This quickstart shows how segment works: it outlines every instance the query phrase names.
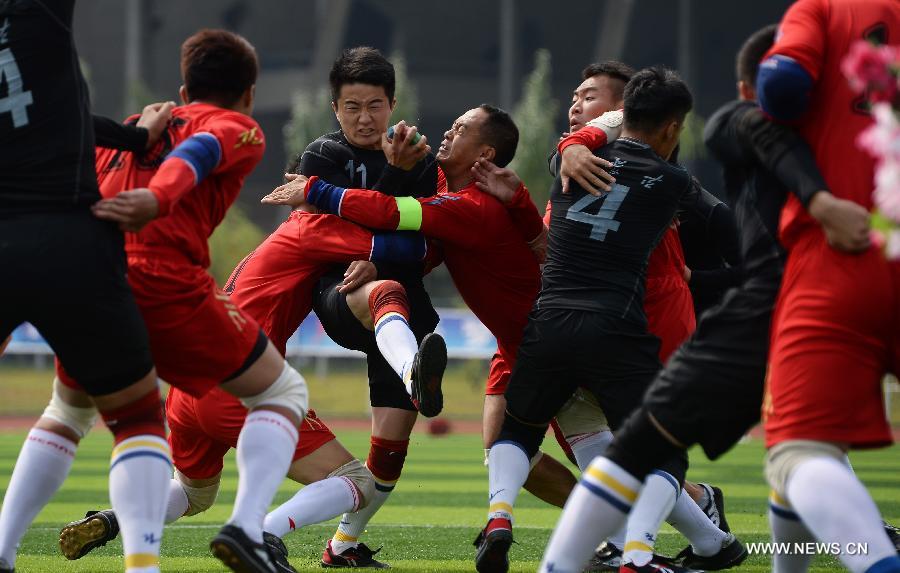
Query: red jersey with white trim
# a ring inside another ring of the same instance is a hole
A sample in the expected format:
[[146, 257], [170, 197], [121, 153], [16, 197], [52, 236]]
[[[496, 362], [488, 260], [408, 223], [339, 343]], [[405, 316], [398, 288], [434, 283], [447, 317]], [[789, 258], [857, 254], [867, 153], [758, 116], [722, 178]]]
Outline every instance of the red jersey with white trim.
[[444, 261], [462, 298], [473, 312], [497, 339], [501, 354], [512, 366], [530, 312], [540, 288], [540, 272], [538, 263], [524, 237], [536, 237], [543, 229], [543, 223], [524, 186], [520, 187], [513, 202], [525, 201], [527, 205], [520, 210], [518, 227], [506, 207], [496, 199], [480, 191], [473, 183], [456, 192], [445, 192], [426, 198], [393, 197], [365, 190], [344, 189], [328, 185], [313, 178], [307, 188], [307, 199], [323, 209], [336, 210], [341, 217], [371, 228], [419, 231], [428, 237], [442, 240]]
[[[835, 196], [853, 201], [871, 210], [875, 160], [857, 147], [856, 140], [859, 133], [874, 121], [866, 110], [864, 96], [855, 93], [840, 69], [841, 61], [855, 41], [874, 38], [882, 43], [897, 43], [900, 39], [900, 5], [894, 0], [799, 0], [788, 9], [782, 20], [776, 42], [766, 56], [781, 55], [795, 59], [812, 77], [814, 85], [808, 109], [796, 127], [813, 150], [819, 167], [830, 190]], [[818, 232], [819, 227], [792, 193], [788, 198], [781, 220], [782, 242], [789, 248], [805, 230]]]
[[160, 203], [159, 216], [138, 233], [126, 233], [126, 250], [138, 249], [144, 252], [159, 247], [179, 250], [193, 263], [207, 269], [210, 263], [207, 241], [239, 194], [245, 178], [261, 160], [265, 147], [264, 136], [256, 121], [246, 115], [205, 103], [195, 103], [175, 108], [168, 126], [154, 149], [141, 156], [105, 149], [97, 149], [97, 170], [101, 194], [108, 198], [124, 190], [147, 187], [156, 195]]

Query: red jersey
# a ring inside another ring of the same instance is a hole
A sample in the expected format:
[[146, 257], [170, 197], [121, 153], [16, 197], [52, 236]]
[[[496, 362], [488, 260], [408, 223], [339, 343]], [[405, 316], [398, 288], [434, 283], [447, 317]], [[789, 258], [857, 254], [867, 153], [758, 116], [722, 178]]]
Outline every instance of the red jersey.
[[197, 103], [175, 108], [166, 130], [155, 148], [142, 156], [98, 148], [96, 162], [101, 194], [108, 199], [123, 190], [146, 187], [154, 193], [159, 201], [159, 216], [138, 233], [126, 233], [126, 250], [130, 252], [174, 249], [185, 255], [194, 264], [207, 268], [210, 264], [207, 240], [237, 197], [245, 178], [255, 167], [262, 157], [265, 148], [264, 135], [255, 120], [243, 114], [204, 103]]
[[442, 242], [444, 261], [459, 292], [468, 306], [497, 339], [500, 352], [509, 365], [514, 364], [517, 350], [530, 312], [540, 288], [540, 272], [538, 262], [526, 242], [543, 232], [543, 223], [524, 186], [520, 186], [514, 201], [515, 216], [496, 199], [480, 191], [473, 183], [457, 192], [444, 192], [428, 198], [393, 197], [365, 190], [343, 189], [312, 178], [307, 188], [307, 200], [321, 208], [333, 208], [342, 217], [371, 228], [419, 231]]
[[[811, 75], [814, 85], [808, 109], [796, 127], [813, 150], [820, 170], [834, 196], [853, 201], [871, 210], [875, 160], [858, 148], [856, 142], [858, 134], [873, 122], [866, 109], [864, 97], [854, 93], [840, 69], [841, 62], [854, 42], [865, 39], [877, 39], [895, 44], [900, 38], [900, 8], [895, 0], [798, 0], [784, 15], [775, 44], [766, 56], [781, 55], [794, 59]], [[818, 226], [795, 196], [790, 194], [781, 219], [782, 239], [786, 246], [791, 246], [804, 230], [819, 230]]]
[[224, 289], [244, 312], [258, 322], [277, 349], [284, 355], [287, 341], [310, 312], [312, 305], [313, 288], [318, 280], [336, 264], [347, 264], [356, 260], [368, 260], [392, 262], [406, 262], [421, 261], [426, 245], [422, 236], [393, 233], [377, 234], [333, 215], [293, 211], [285, 222], [256, 249], [241, 261], [233, 272]]

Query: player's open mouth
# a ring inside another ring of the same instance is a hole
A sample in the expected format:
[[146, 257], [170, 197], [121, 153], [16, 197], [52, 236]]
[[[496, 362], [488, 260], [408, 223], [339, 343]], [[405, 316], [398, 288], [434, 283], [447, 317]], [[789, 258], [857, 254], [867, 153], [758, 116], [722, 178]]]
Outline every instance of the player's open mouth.
[[584, 127], [583, 124], [576, 120], [570, 120], [569, 127], [570, 125], [570, 131], [575, 131]]

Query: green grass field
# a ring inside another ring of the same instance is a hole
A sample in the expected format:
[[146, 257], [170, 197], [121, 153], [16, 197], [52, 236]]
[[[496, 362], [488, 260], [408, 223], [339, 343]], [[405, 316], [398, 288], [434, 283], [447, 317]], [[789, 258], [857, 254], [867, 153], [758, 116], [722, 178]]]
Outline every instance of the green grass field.
[[[456, 434], [441, 438], [415, 433], [405, 471], [392, 498], [371, 523], [363, 539], [373, 547], [385, 546], [379, 557], [392, 564], [397, 572], [474, 571], [472, 541], [484, 520], [486, 508], [486, 477], [479, 436]], [[107, 471], [110, 442], [107, 432], [98, 430], [83, 442], [71, 476], [54, 500], [39, 516], [21, 545], [17, 572], [121, 572], [121, 544], [117, 541], [78, 561], [67, 562], [57, 551], [56, 540], [61, 525], [82, 515], [86, 509], [108, 506]], [[696, 481], [710, 481], [725, 489], [728, 519], [735, 533], [744, 541], [765, 541], [768, 537], [765, 510], [766, 489], [761, 476], [762, 446], [757, 440], [740, 445], [715, 465], [696, 454], [689, 475]], [[162, 570], [185, 572], [224, 571], [220, 563], [209, 555], [207, 543], [230, 512], [237, 482], [233, 459], [229, 458], [217, 505], [207, 513], [180, 521], [165, 530]], [[517, 505], [516, 543], [511, 552], [514, 572], [534, 571], [559, 512], [523, 492]], [[894, 449], [853, 455], [853, 463], [889, 521], [900, 522], [900, 451]], [[337, 521], [308, 528], [286, 537], [293, 565], [300, 571], [319, 571], [318, 558]], [[0, 487], [5, 488], [24, 432], [0, 433]], [[369, 435], [357, 431], [337, 431], [341, 439], [358, 457], [366, 456]], [[685, 542], [666, 525], [657, 550], [670, 555], [678, 551]], [[752, 556], [739, 570], [758, 572], [769, 571], [768, 557]], [[813, 572], [842, 570], [831, 557], [817, 559]], [[298, 486], [285, 481], [275, 501], [287, 499]], [[557, 452], [555, 445], [547, 442], [550, 452]]]

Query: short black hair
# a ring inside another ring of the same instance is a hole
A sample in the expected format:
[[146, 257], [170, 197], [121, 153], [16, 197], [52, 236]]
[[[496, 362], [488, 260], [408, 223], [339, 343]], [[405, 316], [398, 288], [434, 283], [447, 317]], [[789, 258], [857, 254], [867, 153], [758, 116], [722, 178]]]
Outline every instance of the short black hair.
[[483, 140], [495, 149], [495, 155], [493, 163], [500, 167], [504, 167], [510, 163], [515, 155], [519, 138], [519, 131], [512, 117], [505, 111], [490, 104], [485, 103], [477, 107], [487, 114], [487, 118], [480, 128], [480, 133]]
[[346, 84], [358, 83], [383, 87], [388, 99], [388, 105], [392, 104], [394, 98], [396, 83], [394, 67], [377, 49], [363, 46], [345, 49], [335, 61], [329, 75], [332, 99], [334, 103], [338, 102], [341, 87]]
[[627, 83], [631, 79], [635, 72], [633, 68], [622, 62], [614, 60], [605, 60], [607, 61], [591, 63], [582, 70], [582, 81], [598, 75], [605, 75], [612, 78], [621, 80], [623, 83]]
[[223, 29], [202, 29], [185, 40], [181, 48], [181, 73], [189, 100], [210, 100], [226, 106], [233, 105], [256, 82], [259, 66], [256, 52], [253, 46], [242, 36]]
[[772, 24], [755, 31], [742, 45], [736, 57], [736, 71], [737, 79], [744, 82], [755, 89], [756, 78], [760, 62], [764, 56], [774, 44], [778, 25]]
[[655, 131], [671, 120], [683, 121], [687, 113], [691, 111], [693, 104], [693, 98], [687, 86], [677, 73], [662, 66], [655, 66], [637, 71], [624, 89], [624, 121], [629, 128], [646, 133]]

